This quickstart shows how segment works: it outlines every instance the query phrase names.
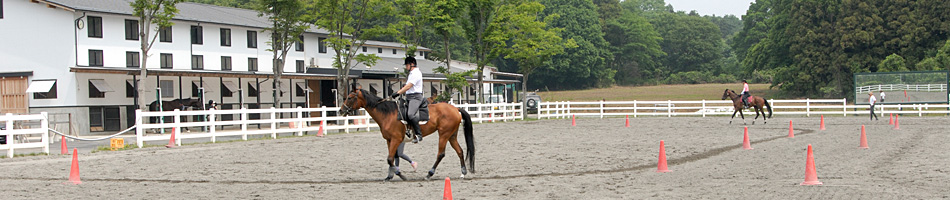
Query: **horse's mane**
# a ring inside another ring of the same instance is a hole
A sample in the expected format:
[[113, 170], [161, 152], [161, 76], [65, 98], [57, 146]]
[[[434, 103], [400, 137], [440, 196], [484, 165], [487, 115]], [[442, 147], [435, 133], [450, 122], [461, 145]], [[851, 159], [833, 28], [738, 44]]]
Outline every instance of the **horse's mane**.
[[360, 90], [366, 103], [366, 107], [369, 108], [375, 109], [379, 112], [383, 114], [389, 114], [395, 112], [397, 108], [395, 101], [383, 101], [383, 99], [374, 95], [363, 89]]

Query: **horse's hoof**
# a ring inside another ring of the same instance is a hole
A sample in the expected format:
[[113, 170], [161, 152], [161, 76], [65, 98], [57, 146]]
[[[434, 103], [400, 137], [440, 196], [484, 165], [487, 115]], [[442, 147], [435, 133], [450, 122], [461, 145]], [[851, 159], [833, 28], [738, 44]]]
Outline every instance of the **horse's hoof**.
[[731, 121], [728, 123], [731, 124], [733, 122]]
[[459, 179], [464, 179], [465, 178], [465, 174], [461, 174], [463, 175], [460, 175]]
[[384, 182], [388, 182], [392, 180], [392, 177], [388, 177], [383, 180]]
[[407, 181], [408, 180], [404, 175], [400, 174], [398, 175], [402, 181]]

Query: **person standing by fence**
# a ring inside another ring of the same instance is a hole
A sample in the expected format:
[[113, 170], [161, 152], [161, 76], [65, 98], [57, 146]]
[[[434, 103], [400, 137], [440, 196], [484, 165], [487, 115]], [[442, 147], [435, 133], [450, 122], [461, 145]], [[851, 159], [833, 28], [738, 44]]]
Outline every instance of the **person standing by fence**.
[[886, 101], [885, 100], [886, 95], [884, 91], [880, 91], [881, 101], [882, 103]]
[[869, 92], [869, 96], [870, 112], [870, 120], [875, 120], [875, 119], [879, 120], [878, 116], [874, 113], [876, 100], [875, 95], [874, 97], [873, 92]]

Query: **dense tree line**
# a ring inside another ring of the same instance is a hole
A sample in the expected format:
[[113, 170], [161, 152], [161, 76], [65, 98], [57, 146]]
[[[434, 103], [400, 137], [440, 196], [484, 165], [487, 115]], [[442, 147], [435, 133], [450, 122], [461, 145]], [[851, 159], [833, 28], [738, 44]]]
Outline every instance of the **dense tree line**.
[[853, 73], [865, 72], [947, 70], [948, 65], [945, 47], [950, 29], [950, 2], [943, 0], [898, 1], [888, 0], [756, 0], [743, 18], [743, 29], [733, 38], [732, 47], [745, 75], [761, 74], [772, 79], [772, 84], [791, 95], [818, 97], [844, 97], [853, 92]]

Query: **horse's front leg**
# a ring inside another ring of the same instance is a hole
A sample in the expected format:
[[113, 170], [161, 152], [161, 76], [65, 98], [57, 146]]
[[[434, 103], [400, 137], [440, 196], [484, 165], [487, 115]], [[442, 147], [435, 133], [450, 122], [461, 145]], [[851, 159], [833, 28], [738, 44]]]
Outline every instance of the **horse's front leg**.
[[732, 122], [732, 121], [736, 115], [739, 111], [737, 108], [731, 116], [729, 123], [730, 125]]
[[426, 177], [427, 180], [431, 178], [434, 174], [437, 167], [445, 155], [444, 152], [446, 145], [446, 143], [448, 139], [445, 137], [441, 137], [440, 135], [439, 140], [439, 145], [437, 154], [437, 159]]
[[756, 120], [757, 120], [760, 115], [759, 114], [761, 110], [757, 108], [753, 108], [752, 110], [754, 111], [756, 115], [754, 119], [753, 120], [752, 124], [754, 125]]
[[747, 124], [745, 120], [743, 111], [741, 110], [739, 110], [739, 114], [743, 120], [743, 124]]
[[389, 166], [388, 176], [383, 180], [386, 181], [390, 181], [393, 177], [394, 175], [398, 175], [403, 181], [407, 180], [401, 173], [395, 165], [394, 166], [395, 157], [399, 144], [402, 140], [395, 139], [391, 139], [386, 141], [388, 141], [388, 143], [389, 153], [387, 159], [387, 163]]

